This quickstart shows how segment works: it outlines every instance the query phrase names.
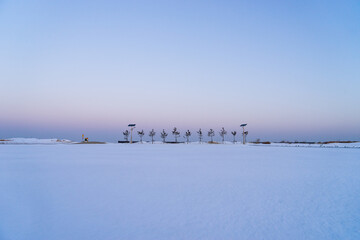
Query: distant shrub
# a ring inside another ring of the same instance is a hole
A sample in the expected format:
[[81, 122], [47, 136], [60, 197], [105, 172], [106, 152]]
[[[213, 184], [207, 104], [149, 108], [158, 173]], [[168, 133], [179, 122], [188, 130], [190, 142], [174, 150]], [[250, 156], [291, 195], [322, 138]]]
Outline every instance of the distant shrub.
[[215, 133], [213, 129], [211, 129], [208, 131], [208, 135], [211, 139], [210, 143], [211, 142], [213, 142], [213, 138], [215, 135]]

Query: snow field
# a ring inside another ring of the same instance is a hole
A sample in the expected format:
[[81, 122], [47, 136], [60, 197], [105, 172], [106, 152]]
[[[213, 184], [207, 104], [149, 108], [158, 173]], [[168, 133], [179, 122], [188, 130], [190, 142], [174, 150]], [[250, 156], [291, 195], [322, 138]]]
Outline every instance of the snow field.
[[95, 145], [58, 144], [54, 145], [0, 145], [0, 239], [28, 240], [63, 239], [360, 239], [360, 153], [358, 149], [328, 148], [297, 148], [230, 145], [213, 145], [117, 144]]

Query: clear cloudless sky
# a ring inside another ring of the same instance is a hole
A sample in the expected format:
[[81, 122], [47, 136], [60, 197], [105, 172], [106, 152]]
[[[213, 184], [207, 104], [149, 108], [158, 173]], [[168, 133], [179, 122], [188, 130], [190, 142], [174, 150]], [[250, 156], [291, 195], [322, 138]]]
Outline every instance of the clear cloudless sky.
[[92, 140], [114, 141], [122, 138], [121, 132], [126, 129], [128, 123], [136, 123], [139, 129], [171, 130], [176, 125], [181, 131], [214, 128], [217, 132], [224, 126], [229, 132], [227, 139], [231, 139], [230, 130], [240, 131], [240, 123], [248, 123], [249, 139], [276, 140], [360, 140], [360, 4], [359, 0], [339, 1], [326, 0], [284, 1], [253, 0], [243, 1], [182, 0], [178, 1], [52, 0], [16, 1], [0, 0], [0, 138], [18, 137], [63, 138], [80, 140], [82, 132]]

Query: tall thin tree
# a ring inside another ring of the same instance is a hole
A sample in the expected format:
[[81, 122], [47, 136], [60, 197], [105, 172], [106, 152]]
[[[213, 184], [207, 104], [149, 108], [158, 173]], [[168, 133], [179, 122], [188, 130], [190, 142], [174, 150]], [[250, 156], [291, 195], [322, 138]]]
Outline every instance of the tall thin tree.
[[246, 132], [243, 132], [243, 144], [247, 143], [246, 142], [246, 136], [248, 135], [248, 131], [244, 131]]
[[213, 142], [213, 138], [215, 135], [215, 133], [213, 129], [211, 129], [208, 131], [208, 135], [211, 139], [211, 142]]
[[156, 133], [153, 128], [149, 133], [149, 137], [150, 136], [152, 140], [152, 145], [154, 142], [154, 137]]
[[140, 142], [142, 143], [142, 139], [145, 133], [144, 134], [144, 130], [140, 130], [142, 131], [137, 131], [138, 134], [140, 138]]
[[180, 133], [177, 129], [175, 126], [172, 132], [172, 134], [173, 134], [175, 138], [175, 142], [177, 142], [177, 138], [179, 137]]
[[123, 133], [125, 141], [128, 141], [129, 134], [130, 134], [128, 130], [124, 131]]
[[197, 133], [199, 137], [199, 141], [201, 144], [203, 136], [203, 131], [202, 133], [201, 127], [198, 132], [197, 130]]
[[227, 132], [224, 128], [223, 126], [221, 130], [219, 133], [222, 138], [222, 143], [224, 143], [224, 139], [226, 134], [227, 134]]
[[163, 139], [163, 143], [165, 143], [166, 137], [169, 135], [165, 132], [164, 128], [163, 131], [159, 134], [161, 134], [161, 138]]
[[191, 135], [191, 133], [188, 129], [185, 133], [185, 134], [187, 141], [187, 145], [189, 142], [189, 138]]
[[236, 136], [237, 132], [236, 131], [232, 131], [231, 133], [233, 136], [233, 143], [237, 142], [236, 141]]

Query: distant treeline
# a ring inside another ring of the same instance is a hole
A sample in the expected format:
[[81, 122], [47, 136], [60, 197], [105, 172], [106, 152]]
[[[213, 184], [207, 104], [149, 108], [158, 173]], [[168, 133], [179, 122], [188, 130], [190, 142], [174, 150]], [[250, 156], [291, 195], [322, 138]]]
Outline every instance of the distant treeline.
[[[164, 128], [159, 134], [161, 138], [163, 143], [179, 143], [178, 138], [181, 137], [181, 133], [175, 126], [171, 132], [170, 132], [173, 136], [174, 137], [174, 141], [166, 141], [167, 138], [169, 134], [168, 133]], [[216, 132], [212, 129], [210, 129], [204, 133], [202, 129], [201, 128], [194, 134], [196, 134], [200, 143], [204, 141], [204, 135], [208, 136], [209, 143], [217, 143], [213, 141], [213, 140], [216, 135]], [[127, 130], [123, 132], [123, 136], [125, 141], [117, 141], [120, 143], [129, 143], [129, 139], [131, 132]], [[222, 140], [222, 143], [224, 143], [227, 132], [224, 127], [218, 132], [218, 133]], [[184, 139], [186, 139], [186, 143], [190, 143], [190, 138], [193, 134], [190, 130], [187, 130], [183, 135]], [[154, 139], [157, 134], [153, 128], [150, 132], [149, 130], [148, 136], [151, 137], [151, 142], [154, 143]], [[143, 142], [143, 138], [145, 134], [144, 130], [141, 130], [136, 132], [139, 137], [139, 142]], [[236, 131], [231, 131], [232, 138], [232, 142], [236, 143], [236, 135], [239, 133]], [[240, 134], [243, 136], [243, 143], [247, 142], [246, 141], [246, 136], [248, 135], [248, 131], [244, 131]], [[131, 142], [135, 143], [135, 141]]]

